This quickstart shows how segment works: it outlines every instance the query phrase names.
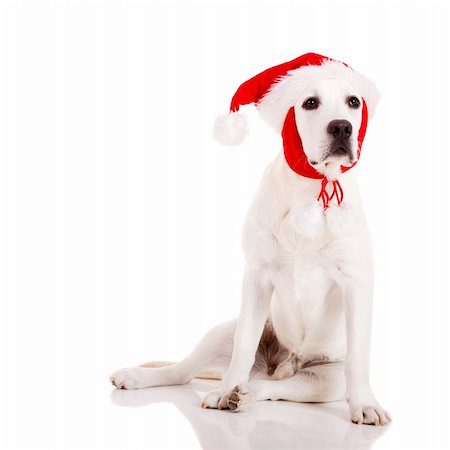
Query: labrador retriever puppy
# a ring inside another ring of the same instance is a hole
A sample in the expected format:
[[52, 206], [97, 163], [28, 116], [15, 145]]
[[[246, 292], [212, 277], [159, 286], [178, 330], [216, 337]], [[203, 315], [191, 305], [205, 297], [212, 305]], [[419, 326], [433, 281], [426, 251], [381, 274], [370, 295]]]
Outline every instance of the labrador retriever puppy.
[[110, 377], [117, 388], [134, 389], [187, 383], [195, 377], [218, 377], [221, 384], [204, 398], [202, 407], [246, 411], [255, 401], [280, 399], [298, 402], [327, 402], [346, 399], [349, 405], [350, 419], [357, 424], [386, 425], [391, 419], [388, 412], [379, 405], [369, 385], [369, 359], [372, 307], [373, 275], [371, 241], [355, 177], [350, 169], [358, 162], [368, 122], [373, 116], [379, 95], [374, 83], [345, 64], [320, 55], [310, 53], [264, 71], [241, 85], [233, 98], [228, 118], [217, 121], [215, 131], [224, 143], [238, 144], [242, 139], [247, 126], [238, 112], [240, 105], [255, 103], [263, 118], [283, 136], [283, 148], [266, 170], [248, 213], [243, 230], [243, 247], [247, 264], [243, 278], [241, 306], [238, 318], [219, 325], [208, 332], [189, 356], [177, 363], [149, 363], [116, 371]]

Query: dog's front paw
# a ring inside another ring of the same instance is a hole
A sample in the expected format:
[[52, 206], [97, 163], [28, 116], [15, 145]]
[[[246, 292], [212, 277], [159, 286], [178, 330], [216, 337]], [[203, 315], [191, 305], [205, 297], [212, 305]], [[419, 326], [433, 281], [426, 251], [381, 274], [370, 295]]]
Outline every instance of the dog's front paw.
[[212, 391], [207, 394], [203, 400], [201, 404], [201, 408], [224, 409], [229, 409], [227, 404], [229, 391], [228, 393], [218, 390], [216, 391]]
[[234, 389], [222, 388], [208, 393], [200, 406], [203, 408], [220, 409], [218, 410], [229, 409], [235, 412], [244, 411], [248, 410], [252, 404], [256, 401], [256, 394], [255, 390], [250, 389], [250, 383], [241, 383], [232, 388]]
[[115, 371], [110, 377], [110, 381], [111, 381], [113, 385], [120, 389], [139, 389], [147, 387], [151, 385], [148, 379], [148, 373], [149, 369], [141, 367], [133, 367], [131, 368], [126, 368]]
[[349, 403], [350, 415], [352, 422], [358, 424], [376, 425], [377, 426], [389, 424], [391, 422], [391, 418], [388, 412], [379, 405], [376, 401], [362, 402], [355, 403], [350, 401]]
[[229, 409], [235, 412], [246, 411], [255, 403], [256, 399], [256, 395], [255, 391], [251, 389], [250, 385], [247, 383], [243, 383], [236, 386], [231, 393], [228, 398], [227, 404]]
[[201, 404], [201, 408], [224, 409], [229, 409], [228, 402], [230, 396], [236, 383], [230, 382], [222, 382], [218, 389], [215, 390], [208, 393]]

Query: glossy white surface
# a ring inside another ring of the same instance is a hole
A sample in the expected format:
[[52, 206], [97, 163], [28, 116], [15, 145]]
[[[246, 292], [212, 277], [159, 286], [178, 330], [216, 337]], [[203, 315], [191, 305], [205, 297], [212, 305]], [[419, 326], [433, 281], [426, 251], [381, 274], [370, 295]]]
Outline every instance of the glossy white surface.
[[[285, 449], [290, 448], [305, 449], [369, 449], [390, 427], [357, 426], [348, 421], [346, 402], [336, 402], [325, 404], [303, 404], [279, 401], [258, 402], [250, 411], [242, 413], [204, 409], [199, 407], [203, 395], [214, 383], [203, 380], [196, 380], [185, 386], [155, 388], [136, 391], [112, 390], [111, 401], [120, 408], [141, 408], [142, 414], [153, 409], [162, 413], [167, 412], [167, 403], [171, 405], [170, 414], [178, 420], [182, 417], [188, 422], [196, 436], [197, 444], [191, 441], [183, 442], [176, 438], [177, 430], [168, 430], [169, 441], [147, 441], [151, 449], [161, 446], [192, 446], [205, 449]], [[129, 409], [121, 414], [130, 414]], [[149, 424], [149, 431], [154, 426]]]
[[[73, 365], [54, 370], [38, 370], [32, 382], [19, 387], [8, 386], [4, 391], [0, 412], [4, 412], [0, 437], [0, 449], [40, 449], [51, 450], [74, 449], [112, 449], [123, 450], [146, 449], [294, 449], [331, 449], [336, 450], [393, 449], [448, 449], [448, 432], [445, 406], [435, 402], [437, 408], [430, 414], [418, 413], [418, 408], [424, 401], [412, 399], [396, 403], [398, 397], [390, 396], [387, 403], [393, 418], [392, 424], [386, 427], [359, 426], [349, 421], [345, 402], [311, 404], [276, 401], [257, 402], [250, 411], [242, 413], [204, 409], [200, 407], [202, 396], [215, 385], [217, 381], [195, 380], [186, 385], [126, 391], [113, 388], [109, 383], [105, 368], [95, 372], [85, 370], [79, 365], [83, 360], [82, 356], [74, 355]], [[65, 375], [63, 381], [54, 385], [54, 377], [59, 374]], [[413, 385], [420, 381], [414, 377]]]

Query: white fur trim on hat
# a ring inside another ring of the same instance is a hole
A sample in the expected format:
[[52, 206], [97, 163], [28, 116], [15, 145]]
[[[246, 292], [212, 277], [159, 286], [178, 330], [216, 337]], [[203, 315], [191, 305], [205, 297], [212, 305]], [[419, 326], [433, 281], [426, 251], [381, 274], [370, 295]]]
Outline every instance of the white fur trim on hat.
[[373, 117], [380, 95], [373, 81], [356, 72], [342, 63], [337, 61], [329, 60], [319, 66], [315, 65], [304, 66], [290, 71], [276, 82], [272, 84], [270, 89], [258, 103], [257, 107], [262, 117], [270, 126], [274, 127], [277, 131], [281, 132], [286, 116], [290, 108], [295, 105], [303, 91], [313, 82], [320, 79], [331, 78], [335, 78], [347, 80], [358, 92], [364, 99], [367, 106], [369, 120]]

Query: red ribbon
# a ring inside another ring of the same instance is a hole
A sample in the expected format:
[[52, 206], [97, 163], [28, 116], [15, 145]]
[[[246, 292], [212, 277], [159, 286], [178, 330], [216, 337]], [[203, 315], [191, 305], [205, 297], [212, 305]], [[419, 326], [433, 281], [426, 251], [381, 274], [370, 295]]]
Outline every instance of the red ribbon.
[[[343, 190], [338, 180], [328, 180], [327, 178], [323, 178], [321, 185], [321, 190], [317, 199], [318, 201], [322, 200], [323, 208], [327, 209], [331, 200], [336, 196], [336, 199], [339, 207], [342, 202], [344, 197]], [[329, 194], [326, 188], [329, 182], [332, 182], [333, 190], [331, 196]]]

